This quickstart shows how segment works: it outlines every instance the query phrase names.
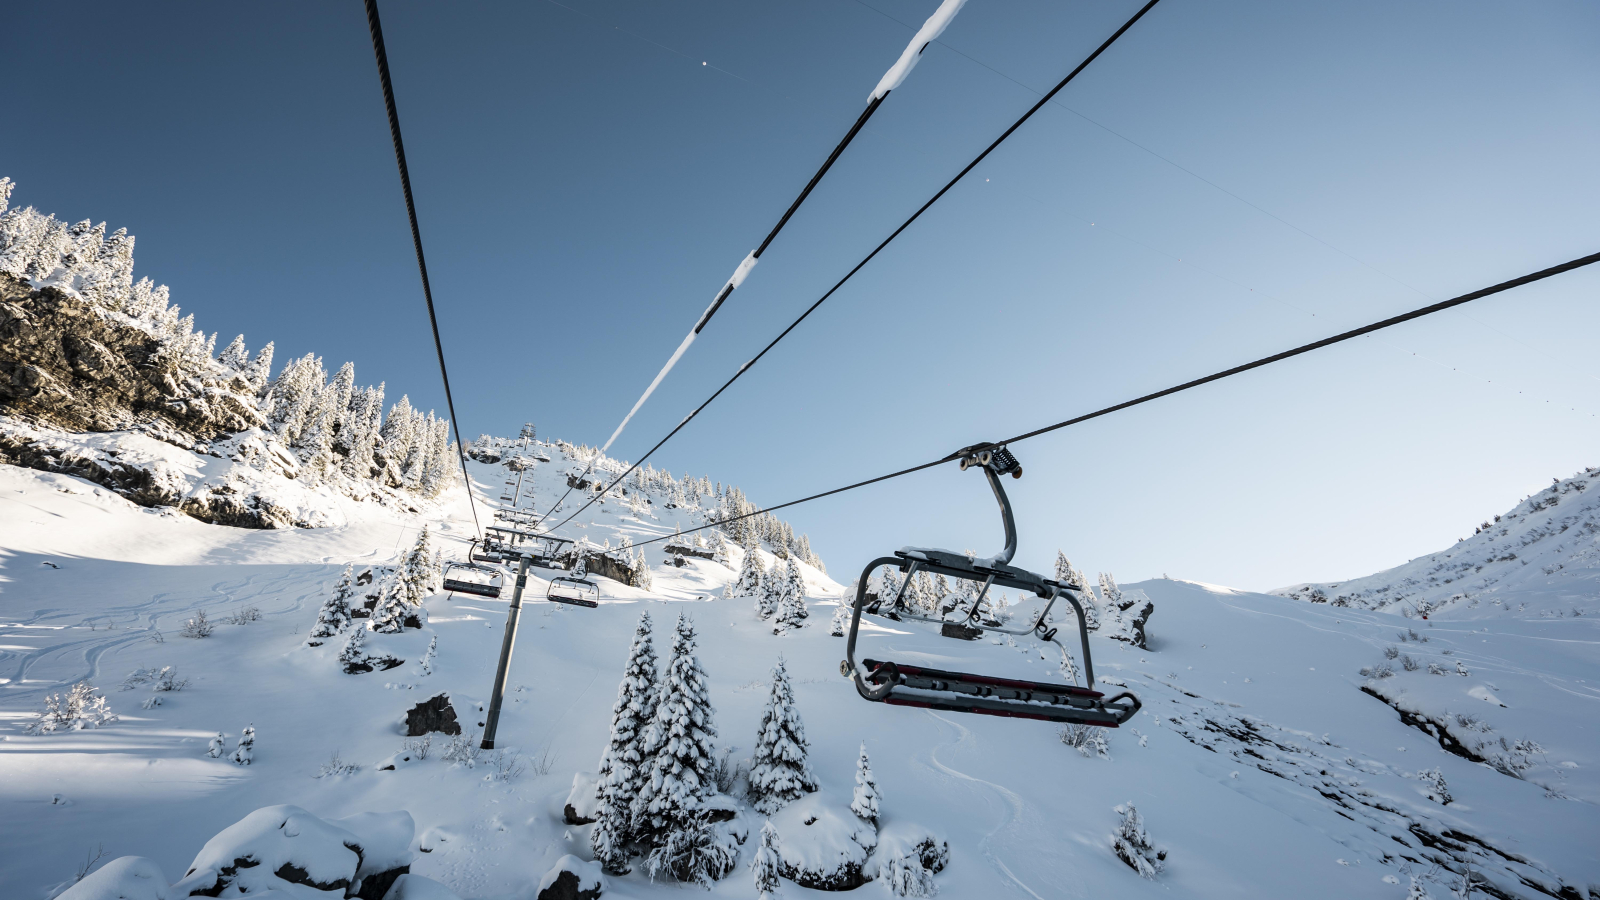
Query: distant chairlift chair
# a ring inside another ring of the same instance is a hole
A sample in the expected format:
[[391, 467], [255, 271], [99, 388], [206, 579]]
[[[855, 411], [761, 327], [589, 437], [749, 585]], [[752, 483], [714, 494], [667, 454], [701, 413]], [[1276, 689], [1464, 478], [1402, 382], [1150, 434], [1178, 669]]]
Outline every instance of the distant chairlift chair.
[[581, 556], [575, 564], [570, 575], [556, 576], [550, 579], [546, 597], [548, 601], [591, 608], [597, 608], [599, 596], [598, 586], [592, 581], [588, 580], [585, 561]]
[[[1006, 545], [994, 558], [984, 559], [945, 550], [905, 547], [890, 556], [871, 560], [858, 581], [842, 674], [852, 679], [863, 699], [894, 705], [1112, 727], [1128, 722], [1142, 706], [1136, 695], [1126, 691], [1108, 699], [1096, 690], [1085, 614], [1076, 594], [1079, 589], [1009, 565], [1018, 543], [1011, 507], [998, 476], [1022, 477], [1021, 465], [1005, 447], [983, 444], [961, 450], [960, 468], [981, 467], [1001, 508]], [[862, 613], [938, 624], [944, 637], [976, 641], [986, 630], [1011, 635], [1031, 635], [1066, 650], [1055, 638], [1057, 629], [1048, 625], [1048, 615], [1057, 599], [1065, 599], [1075, 611], [1081, 636], [1085, 686], [1055, 684], [942, 670], [865, 658], [858, 667], [855, 652]], [[923, 616], [903, 605], [906, 589], [919, 571], [983, 584], [964, 621]], [[994, 585], [1031, 592], [1047, 602], [1029, 627], [1011, 628], [982, 625], [978, 618], [983, 598]], [[892, 564], [905, 573], [898, 595], [867, 603], [868, 578], [876, 568]]]

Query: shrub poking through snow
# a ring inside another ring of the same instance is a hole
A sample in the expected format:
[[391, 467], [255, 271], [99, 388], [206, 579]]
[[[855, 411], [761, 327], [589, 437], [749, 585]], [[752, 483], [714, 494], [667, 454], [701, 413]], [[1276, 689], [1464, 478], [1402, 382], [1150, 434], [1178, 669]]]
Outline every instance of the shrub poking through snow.
[[201, 638], [210, 637], [215, 627], [208, 621], [205, 611], [201, 610], [196, 612], [195, 616], [186, 620], [180, 632], [181, 636], [189, 638]]
[[813, 792], [818, 788], [807, 759], [809, 746], [801, 719], [794, 703], [793, 692], [782, 657], [773, 668], [769, 697], [757, 735], [748, 778], [751, 802], [757, 811], [770, 816], [805, 793]]
[[356, 593], [351, 567], [347, 566], [329, 598], [324, 601], [319, 611], [318, 618], [309, 634], [308, 644], [315, 646], [322, 642], [317, 639], [330, 637], [343, 633], [351, 621], [351, 599]]
[[614, 705], [609, 741], [601, 757], [596, 792], [595, 827], [591, 832], [591, 845], [597, 861], [614, 874], [625, 874], [628, 869], [627, 845], [633, 837], [633, 804], [647, 775], [647, 759], [643, 750], [644, 733], [654, 718], [658, 686], [651, 618], [648, 611], [641, 613]]
[[856, 769], [854, 790], [851, 809], [855, 816], [876, 825], [879, 813], [880, 793], [871, 770], [867, 751], [864, 741], [861, 745]]
[[37, 715], [36, 720], [25, 727], [25, 732], [33, 734], [48, 734], [60, 731], [72, 731], [94, 728], [117, 721], [118, 717], [109, 709], [106, 699], [86, 680], [73, 685], [65, 694], [49, 694], [44, 698], [43, 708]]
[[649, 853], [646, 862], [646, 870], [652, 880], [665, 876], [680, 882], [699, 884], [709, 889], [712, 883], [730, 874], [737, 864], [738, 842], [729, 830], [708, 822], [704, 817], [697, 815], [688, 822], [667, 832], [664, 841]]
[[938, 893], [934, 875], [943, 870], [950, 860], [948, 843], [915, 826], [897, 824], [885, 828], [880, 836], [880, 842], [868, 864], [868, 871], [892, 896], [931, 897]]
[[1418, 772], [1415, 777], [1424, 783], [1428, 798], [1443, 805], [1448, 805], [1453, 799], [1440, 769], [1435, 768]]
[[226, 620], [228, 624], [239, 625], [250, 624], [260, 620], [262, 616], [261, 611], [258, 607], [252, 605], [241, 608], [237, 610], [230, 616]]
[[770, 821], [763, 825], [760, 837], [760, 843], [751, 865], [755, 887], [758, 893], [758, 900], [776, 900], [779, 894], [780, 880], [780, 859], [777, 851], [779, 838]]
[[1114, 811], [1123, 817], [1117, 829], [1110, 837], [1113, 851], [1119, 858], [1145, 878], [1152, 879], [1164, 868], [1167, 852], [1163, 849], [1157, 849], [1151, 842], [1142, 820], [1132, 802], [1114, 807]]
[[236, 765], [249, 766], [253, 761], [253, 749], [255, 741], [255, 731], [253, 725], [245, 727], [242, 732], [237, 744], [230, 758]]
[[1410, 876], [1410, 884], [1406, 900], [1432, 900], [1430, 893], [1426, 890], [1425, 884], [1414, 875]]
[[167, 666], [157, 669], [140, 668], [129, 674], [121, 685], [121, 689], [125, 691], [147, 684], [151, 685], [151, 690], [155, 693], [180, 691], [188, 685], [188, 679], [178, 678], [174, 666]]
[[433, 674], [433, 662], [436, 657], [437, 649], [437, 634], [431, 637], [429, 645], [419, 664], [423, 675], [426, 676]]
[[212, 758], [222, 758], [226, 751], [226, 738], [222, 732], [218, 732], [214, 738], [209, 742], [207, 755]]
[[1065, 725], [1058, 734], [1062, 742], [1075, 749], [1085, 758], [1095, 756], [1109, 760], [1109, 744], [1106, 734], [1106, 728], [1078, 723]]
[[666, 864], [674, 871], [681, 870], [683, 854], [696, 855], [702, 846], [701, 811], [712, 788], [710, 777], [714, 767], [713, 742], [716, 734], [705, 672], [697, 658], [694, 625], [687, 615], [678, 615], [671, 653], [660, 683], [654, 716], [645, 734], [644, 753], [650, 759], [648, 773], [634, 802], [634, 833], [654, 847], [663, 848], [672, 840], [673, 852], [662, 858], [652, 857], [652, 875]]

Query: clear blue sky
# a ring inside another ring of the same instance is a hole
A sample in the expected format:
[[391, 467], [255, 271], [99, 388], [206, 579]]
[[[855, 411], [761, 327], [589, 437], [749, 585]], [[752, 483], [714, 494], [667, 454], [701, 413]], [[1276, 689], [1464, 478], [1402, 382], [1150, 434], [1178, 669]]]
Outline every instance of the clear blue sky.
[[[1166, 0], [666, 450], [657, 464], [740, 484], [757, 502], [776, 502], [1037, 426], [1600, 249], [1599, 7], [1586, 3], [1233, 3]], [[756, 244], [851, 122], [935, 0], [666, 4], [593, 0], [444, 4], [386, 1], [381, 9], [463, 431], [506, 433], [532, 419], [544, 434], [598, 445], [738, 262]], [[165, 283], [204, 329], [277, 342], [280, 360], [312, 350], [424, 405], [443, 406], [362, 8], [345, 3], [24, 3], [8, 10], [1, 172], [21, 184], [13, 201], [137, 234], [137, 272]], [[1081, 567], [1131, 580], [1163, 574], [1253, 588], [1362, 575], [1444, 546], [1554, 477], [1600, 461], [1600, 355], [1594, 352], [1600, 272], [1587, 270], [1016, 447], [1028, 473], [1014, 488], [1025, 565], [1046, 568], [1059, 546]], [[612, 454], [635, 458], [1133, 12], [1136, 3], [974, 0], [895, 92]], [[979, 476], [950, 467], [787, 512], [843, 581], [866, 559], [908, 543], [995, 549], [999, 525]]]

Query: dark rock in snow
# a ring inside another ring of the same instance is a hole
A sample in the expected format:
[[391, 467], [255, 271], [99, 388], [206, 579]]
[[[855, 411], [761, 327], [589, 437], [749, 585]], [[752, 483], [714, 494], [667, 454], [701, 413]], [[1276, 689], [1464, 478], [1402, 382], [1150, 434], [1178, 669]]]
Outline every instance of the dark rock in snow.
[[541, 879], [535, 900], [597, 900], [603, 892], [604, 880], [598, 863], [583, 861], [569, 854], [560, 859]]
[[407, 736], [419, 736], [432, 732], [454, 735], [460, 735], [461, 729], [454, 708], [450, 703], [448, 694], [440, 694], [414, 706], [406, 715]]

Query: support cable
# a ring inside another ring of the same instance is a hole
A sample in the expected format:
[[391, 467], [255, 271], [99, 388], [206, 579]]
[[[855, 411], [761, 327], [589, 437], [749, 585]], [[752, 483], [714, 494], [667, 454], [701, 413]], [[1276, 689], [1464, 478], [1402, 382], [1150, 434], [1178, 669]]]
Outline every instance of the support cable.
[[988, 146], [825, 293], [721, 386], [625, 472], [551, 530], [562, 527], [606, 494], [641, 465], [797, 327], [980, 163], [1147, 13], [1159, 0], [1149, 1]]
[[467, 492], [467, 498], [477, 534], [482, 535], [474, 501], [471, 478], [466, 465], [465, 447], [453, 401], [442, 343], [430, 285], [397, 111], [376, 0], [364, 1], [393, 143], [411, 229], [427, 309], [449, 413], [455, 433], [459, 462]]
[[[590, 472], [594, 463], [607, 451], [729, 297], [743, 282], [762, 255], [891, 92], [902, 84], [928, 45], [940, 36], [967, 0], [944, 0], [935, 12], [914, 35], [901, 55], [875, 87], [863, 112], [757, 248], [748, 254], [721, 288], [696, 323], [600, 449], [599, 453], [574, 481], [574, 485]], [[547, 513], [547, 518], [574, 489], [570, 486]]]
[[[995, 442], [993, 446], [1004, 446], [1023, 441], [1220, 380], [1471, 302], [1482, 298], [1600, 262], [1600, 253], [1595, 253], [1456, 297], [1206, 376]], [[958, 451], [941, 458], [866, 480], [686, 530], [685, 534], [760, 515], [896, 478], [959, 459], [962, 454]], [[635, 547], [679, 537], [675, 534], [634, 543]]]

